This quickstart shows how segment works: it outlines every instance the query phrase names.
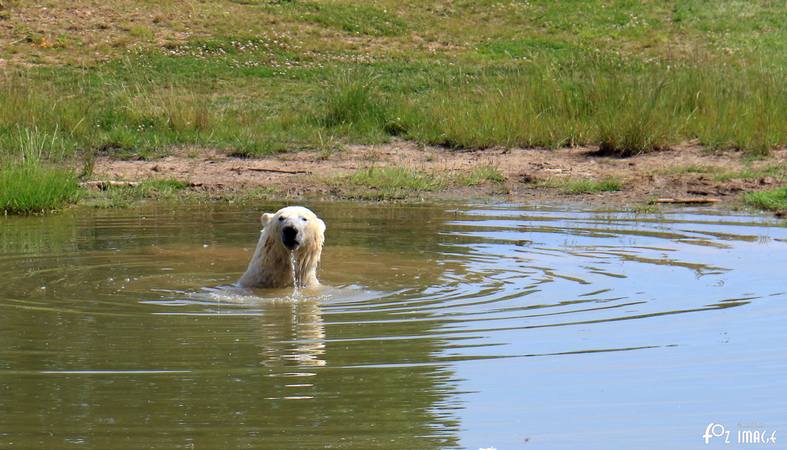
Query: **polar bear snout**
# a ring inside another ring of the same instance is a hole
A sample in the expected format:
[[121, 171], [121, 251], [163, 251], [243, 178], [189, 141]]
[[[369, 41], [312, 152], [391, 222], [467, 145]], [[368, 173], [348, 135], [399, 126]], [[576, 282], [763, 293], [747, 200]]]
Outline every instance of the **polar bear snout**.
[[281, 236], [283, 245], [289, 250], [293, 250], [300, 245], [300, 241], [298, 240], [298, 236], [299, 232], [296, 228], [290, 225], [284, 226], [281, 231]]

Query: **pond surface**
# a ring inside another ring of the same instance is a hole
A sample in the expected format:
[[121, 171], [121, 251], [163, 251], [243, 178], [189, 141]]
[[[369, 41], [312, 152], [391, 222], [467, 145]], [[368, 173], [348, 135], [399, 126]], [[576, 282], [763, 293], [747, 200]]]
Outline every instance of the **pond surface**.
[[283, 206], [232, 207], [212, 205], [171, 210], [161, 206], [113, 211], [81, 209], [50, 217], [0, 218], [0, 448], [190, 449], [271, 448], [510, 448], [597, 449], [730, 448], [717, 438], [706, 446], [701, 436], [711, 422], [735, 431], [740, 425], [776, 430], [780, 448], [787, 436], [787, 227], [774, 219], [744, 215], [718, 215], [688, 210], [656, 216], [512, 206], [377, 206], [338, 203], [309, 205], [329, 226], [320, 277], [326, 288], [320, 292], [242, 291], [228, 287], [243, 271], [258, 237], [258, 213]]

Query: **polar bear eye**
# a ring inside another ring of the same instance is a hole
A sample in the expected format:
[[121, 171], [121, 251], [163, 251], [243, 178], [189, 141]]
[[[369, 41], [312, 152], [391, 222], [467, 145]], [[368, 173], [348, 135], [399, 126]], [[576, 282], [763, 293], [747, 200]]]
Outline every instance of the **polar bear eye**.
[[279, 222], [282, 222], [286, 219], [282, 216], [281, 215], [278, 219]]
[[304, 217], [303, 217], [300, 219], [304, 222], [308, 222], [308, 219]]

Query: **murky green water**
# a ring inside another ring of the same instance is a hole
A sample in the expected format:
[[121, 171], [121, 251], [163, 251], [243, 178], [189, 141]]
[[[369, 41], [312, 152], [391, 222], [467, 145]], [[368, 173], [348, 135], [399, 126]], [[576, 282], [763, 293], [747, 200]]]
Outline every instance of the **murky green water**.
[[246, 292], [225, 288], [242, 274], [256, 240], [259, 211], [278, 209], [279, 204], [247, 208], [211, 207], [106, 211], [81, 210], [52, 217], [0, 218], [0, 448], [189, 449], [272, 448], [566, 448], [734, 448], [715, 441], [706, 447], [701, 436], [709, 423], [761, 425], [787, 440], [787, 229], [779, 221], [761, 217], [683, 212], [656, 217], [517, 207], [448, 207], [332, 204], [310, 205], [329, 224], [320, 280], [329, 286], [319, 294], [293, 299], [290, 291]]

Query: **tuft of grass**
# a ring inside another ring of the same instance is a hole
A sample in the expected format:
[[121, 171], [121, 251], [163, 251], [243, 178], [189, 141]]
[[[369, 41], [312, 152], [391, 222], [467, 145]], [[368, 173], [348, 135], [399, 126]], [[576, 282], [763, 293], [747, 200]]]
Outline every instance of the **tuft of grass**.
[[552, 179], [543, 183], [544, 186], [557, 189], [569, 194], [586, 194], [604, 192], [620, 191], [623, 187], [623, 183], [615, 178], [609, 178], [598, 181], [587, 179]]
[[329, 129], [337, 129], [344, 134], [352, 136], [356, 139], [378, 141], [385, 135], [385, 125], [389, 114], [388, 109], [381, 96], [373, 87], [374, 80], [361, 78], [349, 74], [345, 74], [335, 81], [322, 100], [321, 112], [318, 116], [317, 123]]
[[623, 157], [632, 156], [666, 147], [668, 142], [670, 129], [675, 127], [672, 123], [673, 117], [667, 113], [667, 105], [660, 104], [661, 97], [664, 92], [666, 78], [652, 86], [641, 89], [633, 89], [625, 83], [621, 83], [613, 76], [611, 85], [603, 94], [608, 98], [600, 107], [601, 112], [598, 129], [599, 153]]
[[79, 194], [79, 188], [76, 175], [72, 171], [60, 168], [43, 165], [36, 161], [26, 161], [26, 162], [0, 167], [0, 209], [6, 214], [24, 214], [45, 212], [55, 210], [77, 201]]
[[231, 156], [241, 158], [256, 158], [270, 155], [286, 151], [286, 145], [281, 142], [263, 137], [253, 136], [247, 134], [238, 136], [235, 141], [231, 144], [228, 154]]
[[608, 179], [599, 181], [585, 180], [574, 180], [570, 181], [562, 188], [565, 192], [573, 194], [595, 193], [602, 192], [620, 191], [622, 188], [622, 183], [615, 179]]
[[159, 180], [149, 180], [142, 183], [137, 187], [147, 196], [160, 195], [169, 195], [173, 193], [188, 188], [188, 183], [174, 179], [161, 179]]
[[497, 166], [489, 164], [485, 164], [474, 168], [471, 172], [460, 176], [458, 178], [459, 183], [468, 186], [474, 186], [486, 183], [492, 183], [499, 184], [505, 182], [506, 178]]
[[783, 186], [783, 187], [771, 190], [765, 191], [747, 193], [744, 197], [744, 201], [748, 204], [758, 208], [775, 211], [787, 211], [787, 186]]
[[379, 200], [387, 200], [402, 199], [421, 192], [435, 191], [445, 186], [447, 181], [444, 175], [436, 173], [430, 173], [402, 167], [384, 167], [380, 168], [372, 167], [367, 169], [360, 170], [348, 176], [340, 177], [333, 181], [334, 186], [341, 190], [342, 194], [350, 198], [355, 198]]
[[148, 199], [159, 199], [166, 200], [176, 198], [178, 192], [187, 188], [188, 184], [178, 180], [170, 179], [164, 179], [160, 180], [151, 180], [145, 181], [135, 186], [111, 186], [102, 191], [91, 191], [86, 194], [84, 204], [91, 207], [107, 209], [114, 208], [123, 208], [128, 207], [140, 201]]

